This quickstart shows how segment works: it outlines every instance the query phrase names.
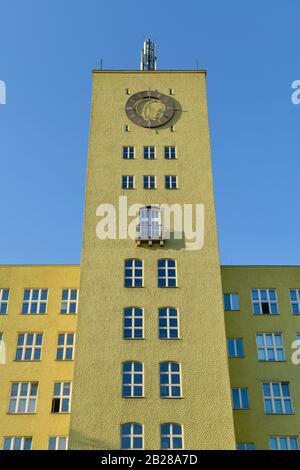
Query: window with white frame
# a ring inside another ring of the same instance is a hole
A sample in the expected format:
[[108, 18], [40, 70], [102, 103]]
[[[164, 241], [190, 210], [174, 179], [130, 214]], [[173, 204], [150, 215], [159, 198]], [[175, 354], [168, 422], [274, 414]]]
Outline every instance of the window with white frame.
[[158, 240], [163, 238], [162, 216], [160, 208], [155, 206], [145, 206], [140, 209], [139, 214], [139, 224], [137, 228], [137, 238], [143, 240]]
[[122, 189], [134, 189], [134, 176], [132, 175], [123, 175], [122, 178]]
[[9, 297], [9, 289], [6, 289], [0, 288], [0, 315], [4, 315], [7, 313]]
[[25, 289], [24, 292], [22, 310], [22, 314], [45, 314], [47, 310], [48, 289]]
[[138, 307], [128, 307], [124, 309], [123, 326], [123, 339], [142, 339], [144, 336], [144, 318], [143, 309]]
[[163, 307], [159, 309], [159, 339], [179, 339], [179, 314], [177, 308], [171, 307]]
[[[300, 315], [300, 289], [290, 289], [290, 294], [291, 310], [294, 315]], [[0, 312], [1, 314], [1, 310]]]
[[166, 175], [165, 178], [165, 188], [168, 189], [177, 189], [178, 187], [178, 180], [176, 175]]
[[224, 296], [224, 310], [227, 311], [238, 311], [239, 309], [239, 295], [234, 293], [225, 293]]
[[283, 338], [281, 333], [257, 333], [256, 336], [256, 341], [258, 356], [259, 361], [285, 361], [285, 355], [283, 342]]
[[51, 451], [58, 450], [68, 450], [68, 437], [64, 436], [52, 436], [54, 437], [49, 437], [48, 446], [48, 450], [53, 450]]
[[246, 388], [232, 388], [232, 403], [233, 409], [247, 409], [249, 408], [248, 389]]
[[269, 449], [272, 450], [299, 450], [298, 436], [271, 436], [269, 439]]
[[243, 339], [241, 338], [228, 338], [227, 341], [227, 345], [228, 357], [231, 358], [240, 358], [244, 357], [243, 344]]
[[129, 259], [124, 261], [124, 286], [127, 287], [143, 287], [143, 261], [138, 259]]
[[135, 155], [135, 151], [134, 146], [123, 146], [123, 159], [134, 159]]
[[172, 259], [161, 259], [159, 260], [158, 261], [158, 287], [177, 287], [177, 274], [176, 261]]
[[143, 180], [143, 185], [144, 189], [151, 190], [156, 189], [156, 179], [155, 175], [144, 175]]
[[144, 445], [143, 425], [138, 423], [127, 423], [121, 425], [121, 450], [143, 449]]
[[18, 335], [16, 353], [15, 361], [37, 361], [41, 360], [41, 356], [43, 339], [43, 333], [19, 333]]
[[237, 443], [236, 448], [236, 450], [254, 450], [254, 444], [252, 443]]
[[265, 412], [268, 414], [292, 414], [293, 412], [292, 400], [289, 387], [289, 383], [285, 382], [264, 382], [263, 385], [263, 396], [265, 408]]
[[143, 364], [140, 362], [124, 362], [123, 365], [123, 370], [122, 375], [123, 379], [122, 392], [122, 396], [125, 398], [129, 398], [144, 397], [144, 390]]
[[70, 288], [68, 289], [63, 289], [62, 291], [61, 310], [60, 314], [77, 314], [78, 312], [79, 289], [74, 289]]
[[253, 314], [269, 314], [274, 315], [279, 313], [278, 307], [276, 289], [252, 289], [251, 293], [253, 312]]
[[183, 427], [181, 424], [173, 423], [165, 423], [161, 425], [161, 449], [164, 450], [180, 449], [184, 449], [183, 431]]
[[57, 347], [56, 360], [63, 361], [69, 361], [74, 359], [75, 341], [75, 333], [65, 332], [67, 333], [59, 333], [58, 336], [57, 343]]
[[161, 362], [160, 365], [160, 394], [161, 398], [176, 398], [181, 397], [182, 393], [181, 386], [181, 371], [180, 364], [176, 362]]
[[11, 436], [7, 437], [4, 437], [3, 450], [31, 450], [32, 448], [32, 437]]
[[144, 159], [155, 159], [155, 147], [153, 146], [144, 146]]
[[51, 412], [54, 413], [70, 413], [71, 397], [71, 392], [72, 386], [71, 382], [56, 382], [54, 385], [54, 389], [53, 394]]
[[38, 384], [37, 382], [15, 382], [17, 383], [12, 383], [10, 396], [9, 407], [9, 413], [16, 414], [25, 414], [35, 413], [37, 404]]
[[176, 159], [176, 147], [174, 146], [166, 146], [165, 145], [164, 150], [165, 159]]

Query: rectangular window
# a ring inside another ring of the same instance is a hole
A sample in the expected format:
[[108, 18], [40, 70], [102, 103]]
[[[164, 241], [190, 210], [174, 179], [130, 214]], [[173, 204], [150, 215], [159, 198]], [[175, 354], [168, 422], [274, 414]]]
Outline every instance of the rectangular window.
[[78, 289], [63, 289], [62, 292], [61, 310], [60, 314], [76, 314], [78, 313], [78, 309], [79, 291]]
[[240, 338], [229, 338], [228, 340], [227, 338], [227, 343], [228, 357], [231, 358], [240, 358], [244, 357], [243, 344], [243, 340]]
[[253, 312], [253, 314], [269, 314], [274, 315], [279, 313], [277, 301], [277, 295], [275, 289], [252, 289], [251, 293]]
[[75, 339], [75, 333], [71, 333], [67, 332], [69, 333], [59, 333], [58, 335], [57, 348], [56, 360], [65, 361], [69, 361], [74, 359]]
[[7, 313], [9, 297], [9, 289], [6, 289], [0, 288], [0, 315], [4, 315]]
[[68, 437], [62, 436], [52, 436], [54, 437], [49, 437], [48, 448], [48, 450], [68, 450]]
[[177, 176], [175, 175], [168, 175], [166, 176], [165, 177], [165, 188], [168, 189], [177, 189], [178, 187], [177, 180]]
[[144, 146], [144, 159], [155, 159], [155, 147], [153, 146]]
[[138, 259], [129, 259], [124, 261], [124, 287], [143, 287], [143, 261]]
[[160, 365], [160, 394], [161, 398], [177, 398], [181, 397], [182, 393], [181, 388], [181, 368], [179, 363], [175, 362], [161, 362]]
[[248, 389], [246, 388], [232, 388], [232, 401], [233, 409], [249, 409]]
[[43, 333], [19, 333], [18, 336], [15, 361], [40, 361], [41, 357], [43, 338]]
[[143, 449], [144, 445], [143, 427], [142, 424], [136, 423], [127, 423], [122, 425], [121, 426], [121, 449], [124, 450]]
[[38, 386], [38, 382], [18, 382], [16, 383], [12, 383], [11, 390], [9, 405], [9, 413], [16, 414], [35, 413], [36, 411], [37, 400]]
[[264, 382], [263, 385], [263, 394], [265, 409], [266, 414], [292, 414], [293, 412], [292, 401], [289, 388], [289, 383], [285, 382]]
[[174, 146], [166, 146], [165, 145], [164, 150], [165, 159], [176, 159], [176, 147]]
[[258, 360], [263, 361], [284, 361], [285, 357], [283, 341], [282, 334], [280, 333], [260, 333], [256, 335], [256, 341], [258, 356]]
[[32, 448], [32, 437], [23, 437], [17, 436], [11, 437], [4, 437], [3, 451], [4, 450], [31, 450]]
[[69, 413], [70, 411], [71, 395], [71, 390], [72, 386], [71, 382], [58, 382], [54, 384], [54, 389], [52, 403], [51, 412], [54, 413]]
[[272, 450], [299, 450], [298, 438], [296, 436], [292, 436], [288, 437], [287, 436], [283, 437], [279, 436], [273, 436], [269, 438], [269, 449]]
[[[291, 310], [294, 315], [300, 315], [300, 289], [290, 289], [290, 294]], [[0, 312], [1, 314], [1, 309]]]
[[143, 178], [143, 185], [144, 189], [156, 189], [156, 177], [153, 175], [145, 175]]
[[132, 175], [123, 175], [122, 178], [122, 189], [134, 189], [134, 176]]
[[144, 383], [143, 364], [139, 362], [127, 362], [123, 364], [123, 378], [122, 393], [122, 397], [127, 398], [135, 398], [139, 397], [139, 398], [144, 396]]
[[123, 149], [123, 159], [134, 159], [135, 155], [135, 151], [134, 146], [124, 146]]
[[237, 443], [236, 448], [238, 450], [254, 450], [254, 444], [252, 443]]
[[162, 212], [159, 207], [154, 206], [146, 206], [141, 208], [139, 212], [139, 224], [137, 227], [137, 240], [156, 240], [164, 238], [164, 233], [162, 223]]
[[224, 295], [224, 310], [227, 311], [238, 311], [239, 309], [239, 295], [237, 294], [233, 294], [227, 293], [225, 294]]
[[136, 307], [128, 307], [124, 309], [123, 338], [126, 339], [142, 339], [144, 336], [144, 322], [143, 309]]
[[179, 339], [179, 316], [177, 308], [168, 307], [164, 307], [159, 309], [159, 339]]
[[25, 289], [24, 292], [22, 310], [22, 314], [45, 314], [47, 310], [48, 289]]
[[158, 273], [158, 287], [161, 288], [173, 288], [177, 287], [177, 273], [176, 260], [170, 259], [161, 259], [157, 261]]
[[161, 450], [167, 450], [184, 449], [183, 442], [183, 428], [181, 424], [173, 423], [166, 423], [161, 425]]

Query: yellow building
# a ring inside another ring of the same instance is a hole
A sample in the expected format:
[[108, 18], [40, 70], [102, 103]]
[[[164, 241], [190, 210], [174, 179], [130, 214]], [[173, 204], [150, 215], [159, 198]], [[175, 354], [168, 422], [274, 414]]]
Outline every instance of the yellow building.
[[300, 429], [298, 397], [300, 385], [292, 343], [300, 329], [297, 325], [300, 308], [300, 267], [220, 267], [213, 190], [206, 94], [206, 75], [204, 71], [156, 71], [153, 44], [147, 41], [143, 52], [141, 71], [94, 71], [82, 259], [81, 266], [0, 266], [0, 447], [7, 449], [121, 449], [244, 449], [297, 448]]

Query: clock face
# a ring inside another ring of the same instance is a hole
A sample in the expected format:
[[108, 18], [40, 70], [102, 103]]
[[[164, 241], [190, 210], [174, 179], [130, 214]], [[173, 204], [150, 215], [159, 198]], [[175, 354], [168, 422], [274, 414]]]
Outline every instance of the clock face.
[[130, 97], [126, 104], [126, 113], [129, 119], [136, 124], [143, 127], [153, 128], [161, 126], [168, 122], [173, 117], [175, 110], [173, 100], [168, 96], [156, 91], [144, 91], [137, 93]]

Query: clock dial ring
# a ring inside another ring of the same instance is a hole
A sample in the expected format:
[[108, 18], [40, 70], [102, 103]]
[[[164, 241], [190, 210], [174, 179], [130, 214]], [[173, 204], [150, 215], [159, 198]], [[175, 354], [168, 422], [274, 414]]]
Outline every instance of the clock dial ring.
[[141, 91], [131, 96], [126, 103], [125, 110], [128, 118], [137, 125], [144, 127], [152, 128], [159, 127], [165, 124], [173, 117], [175, 110], [173, 100], [166, 95], [157, 91], [152, 91]]

